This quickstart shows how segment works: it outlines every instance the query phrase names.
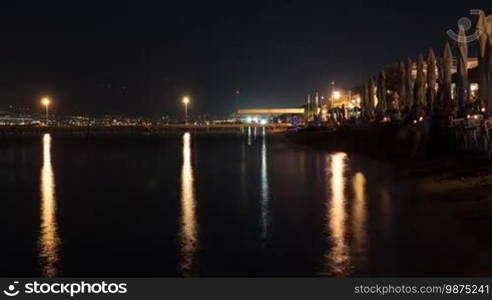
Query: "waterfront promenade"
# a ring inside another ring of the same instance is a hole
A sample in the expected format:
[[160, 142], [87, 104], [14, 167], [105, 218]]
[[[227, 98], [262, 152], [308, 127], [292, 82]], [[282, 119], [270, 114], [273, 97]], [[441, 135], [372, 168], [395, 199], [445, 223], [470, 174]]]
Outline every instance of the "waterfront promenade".
[[291, 124], [280, 123], [266, 124], [258, 124], [254, 123], [252, 124], [163, 124], [145, 125], [123, 126], [105, 126], [101, 125], [81, 126], [49, 125], [51, 126], [0, 126], [0, 137], [17, 136], [31, 136], [46, 133], [65, 135], [94, 135], [117, 134], [148, 135], [157, 135], [172, 132], [178, 132], [187, 131], [199, 133], [203, 132], [218, 133], [242, 133], [247, 132], [248, 128], [257, 129], [265, 128], [269, 132], [282, 132], [292, 128]]

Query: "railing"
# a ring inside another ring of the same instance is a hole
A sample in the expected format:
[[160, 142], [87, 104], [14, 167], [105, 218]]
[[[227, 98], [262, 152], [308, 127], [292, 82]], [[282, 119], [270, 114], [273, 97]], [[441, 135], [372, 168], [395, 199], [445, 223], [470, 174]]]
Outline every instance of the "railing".
[[482, 153], [492, 159], [492, 146], [490, 134], [492, 130], [492, 118], [484, 119], [483, 115], [476, 115], [465, 118], [452, 120], [450, 126], [453, 133], [453, 138], [456, 150], [463, 152], [474, 153]]

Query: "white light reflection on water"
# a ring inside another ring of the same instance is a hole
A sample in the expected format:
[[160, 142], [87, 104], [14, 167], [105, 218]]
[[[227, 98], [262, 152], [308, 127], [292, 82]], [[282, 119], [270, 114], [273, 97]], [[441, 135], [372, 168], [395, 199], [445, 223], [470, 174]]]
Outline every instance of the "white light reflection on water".
[[248, 140], [248, 146], [252, 145], [251, 131], [251, 127], [248, 127], [248, 134], [247, 132]]
[[270, 194], [268, 178], [267, 153], [267, 149], [265, 128], [263, 126], [262, 139], [261, 162], [261, 236], [263, 240], [266, 240], [268, 233], [269, 217], [269, 194]]
[[191, 159], [191, 134], [188, 132], [183, 135], [183, 147], [182, 152], [183, 160], [181, 178], [181, 258], [181, 262], [180, 264], [181, 270], [184, 276], [188, 276], [192, 273], [195, 256], [198, 247], [197, 232], [197, 225], [195, 211], [196, 202], [194, 188], [194, 180]]
[[60, 239], [58, 233], [58, 228], [56, 214], [57, 209], [56, 196], [56, 188], [54, 174], [51, 159], [51, 136], [48, 134], [44, 134], [42, 142], [43, 142], [43, 163], [41, 171], [40, 185], [41, 201], [41, 218], [39, 244], [40, 250], [40, 260], [43, 276], [48, 277], [56, 277], [58, 274], [58, 268], [57, 264], [59, 260]]

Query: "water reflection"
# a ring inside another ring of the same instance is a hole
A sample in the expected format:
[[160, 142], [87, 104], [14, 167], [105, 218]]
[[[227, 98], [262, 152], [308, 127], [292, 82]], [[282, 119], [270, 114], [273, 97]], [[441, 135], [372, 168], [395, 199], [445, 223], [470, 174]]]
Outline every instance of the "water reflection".
[[181, 178], [181, 261], [180, 265], [183, 275], [187, 276], [191, 275], [194, 260], [197, 247], [197, 227], [195, 211], [196, 202], [194, 190], [194, 182], [193, 171], [191, 161], [191, 136], [188, 132], [183, 135], [183, 147], [182, 152], [183, 160]]
[[262, 148], [261, 155], [261, 236], [264, 241], [267, 237], [269, 221], [269, 192], [270, 194], [269, 187], [268, 177], [267, 154], [267, 150], [265, 129], [263, 126]]
[[389, 191], [388, 188], [384, 187], [381, 191], [381, 218], [382, 216], [381, 224], [385, 231], [389, 232], [391, 231], [392, 215], [393, 212], [391, 196]]
[[60, 239], [59, 239], [56, 215], [57, 206], [56, 205], [56, 193], [54, 173], [51, 162], [51, 137], [48, 133], [43, 136], [43, 162], [40, 181], [41, 205], [41, 218], [39, 243], [40, 247], [40, 259], [43, 276], [50, 277], [55, 277], [58, 273], [58, 269], [57, 265], [59, 258]]
[[360, 256], [364, 252], [366, 244], [367, 237], [366, 228], [367, 219], [366, 202], [366, 179], [363, 173], [359, 172], [354, 175], [353, 180], [353, 187], [354, 197], [352, 209], [352, 223], [353, 241], [352, 250], [355, 255]]
[[336, 276], [347, 276], [349, 271], [349, 258], [348, 247], [346, 239], [346, 235], [345, 182], [345, 175], [346, 153], [337, 153], [326, 156], [327, 172], [331, 171], [331, 176], [327, 176], [330, 180], [329, 185], [331, 188], [331, 199], [328, 199], [328, 211], [327, 215], [328, 225], [328, 230], [331, 240], [331, 248], [326, 255], [327, 261], [327, 265], [326, 269], [329, 275]]
[[240, 185], [242, 201], [243, 200], [247, 199], [247, 177], [246, 156], [246, 147], [245, 143], [241, 143], [240, 146], [240, 156], [241, 154], [240, 163]]
[[251, 127], [248, 127], [248, 145], [249, 147], [252, 143], [251, 134]]

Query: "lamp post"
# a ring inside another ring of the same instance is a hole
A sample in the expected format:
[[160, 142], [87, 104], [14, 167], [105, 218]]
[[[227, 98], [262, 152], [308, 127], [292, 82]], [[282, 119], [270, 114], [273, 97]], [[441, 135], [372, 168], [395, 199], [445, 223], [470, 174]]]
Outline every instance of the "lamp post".
[[45, 105], [46, 113], [46, 125], [48, 125], [49, 121], [49, 106], [51, 101], [50, 100], [48, 97], [44, 97], [43, 99], [42, 97], [41, 103], [44, 107]]
[[186, 97], [183, 97], [182, 101], [185, 107], [185, 124], [188, 124], [188, 105], [190, 101], [189, 97], [185, 96]]

